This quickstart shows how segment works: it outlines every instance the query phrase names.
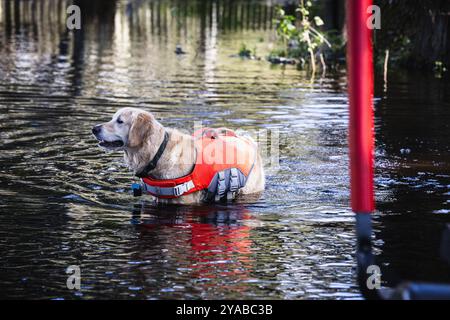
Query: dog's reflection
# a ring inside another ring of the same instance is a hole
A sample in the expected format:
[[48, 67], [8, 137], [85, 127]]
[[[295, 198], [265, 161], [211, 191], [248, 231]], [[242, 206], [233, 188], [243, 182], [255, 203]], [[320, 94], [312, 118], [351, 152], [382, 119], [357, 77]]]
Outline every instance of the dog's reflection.
[[[174, 269], [185, 276], [202, 281], [202, 286], [216, 285], [228, 283], [225, 288], [241, 291], [242, 286], [236, 285], [242, 281], [249, 279], [253, 268], [251, 230], [256, 220], [245, 206], [236, 204], [231, 206], [210, 205], [198, 206], [158, 206], [154, 204], [142, 203], [133, 211], [132, 222], [139, 231], [140, 239], [138, 260], [155, 261], [154, 257], [157, 256], [159, 262], [152, 263], [164, 275], [158, 274], [157, 277], [172, 275]], [[229, 281], [235, 285], [230, 286]], [[164, 265], [160, 265], [162, 260]]]

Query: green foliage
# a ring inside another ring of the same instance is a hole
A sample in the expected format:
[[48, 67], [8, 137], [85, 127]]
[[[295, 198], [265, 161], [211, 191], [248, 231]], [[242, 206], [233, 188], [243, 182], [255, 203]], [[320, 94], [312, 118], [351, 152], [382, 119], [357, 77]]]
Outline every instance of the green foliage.
[[[307, 61], [314, 71], [315, 67], [316, 56], [320, 56], [323, 60], [322, 52], [324, 48], [332, 49], [332, 45], [328, 40], [324, 32], [319, 29], [324, 23], [322, 19], [318, 16], [311, 17], [312, 2], [301, 0], [296, 12], [299, 16], [298, 18], [292, 15], [287, 15], [281, 7], [276, 7], [276, 13], [277, 17], [274, 21], [278, 37], [282, 40], [284, 49], [285, 56], [296, 58]], [[275, 51], [270, 54], [275, 56]]]
[[256, 46], [252, 49], [254, 50], [249, 49], [246, 44], [242, 43], [238, 53], [238, 56], [242, 58], [255, 59], [259, 60], [259, 58], [256, 53], [257, 51]]
[[238, 55], [241, 57], [250, 58], [252, 55], [252, 51], [250, 49], [249, 50], [245, 44], [241, 44], [241, 46], [239, 50]]
[[276, 13], [279, 19], [275, 20], [276, 26], [277, 35], [281, 37], [285, 42], [290, 40], [297, 36], [297, 29], [294, 23], [295, 23], [295, 17], [291, 15], [286, 15], [284, 10], [280, 7], [276, 7]]
[[269, 56], [278, 57], [288, 57], [288, 53], [286, 49], [282, 48], [276, 48], [271, 51]]

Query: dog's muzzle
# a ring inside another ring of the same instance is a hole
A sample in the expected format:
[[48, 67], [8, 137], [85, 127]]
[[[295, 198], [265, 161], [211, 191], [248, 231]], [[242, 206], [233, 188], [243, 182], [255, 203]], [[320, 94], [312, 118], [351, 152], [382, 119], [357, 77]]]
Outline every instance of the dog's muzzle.
[[93, 127], [92, 132], [95, 137], [99, 142], [99, 146], [109, 149], [114, 149], [119, 148], [124, 146], [124, 142], [122, 140], [118, 140], [108, 141], [103, 139], [101, 133], [102, 129], [102, 125], [97, 125]]

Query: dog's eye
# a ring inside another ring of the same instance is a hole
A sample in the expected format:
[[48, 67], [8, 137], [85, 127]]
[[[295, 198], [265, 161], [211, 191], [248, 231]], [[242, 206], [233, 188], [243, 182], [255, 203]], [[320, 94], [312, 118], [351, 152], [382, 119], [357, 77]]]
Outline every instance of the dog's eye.
[[118, 124], [122, 124], [124, 122], [119, 118], [116, 120]]

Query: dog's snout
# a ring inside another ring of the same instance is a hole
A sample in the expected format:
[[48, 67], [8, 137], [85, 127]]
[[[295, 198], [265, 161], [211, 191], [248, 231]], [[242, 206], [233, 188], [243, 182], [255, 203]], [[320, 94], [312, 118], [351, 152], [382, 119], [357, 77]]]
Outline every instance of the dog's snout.
[[101, 125], [97, 125], [93, 127], [92, 132], [95, 136], [96, 135], [100, 133], [101, 129]]

